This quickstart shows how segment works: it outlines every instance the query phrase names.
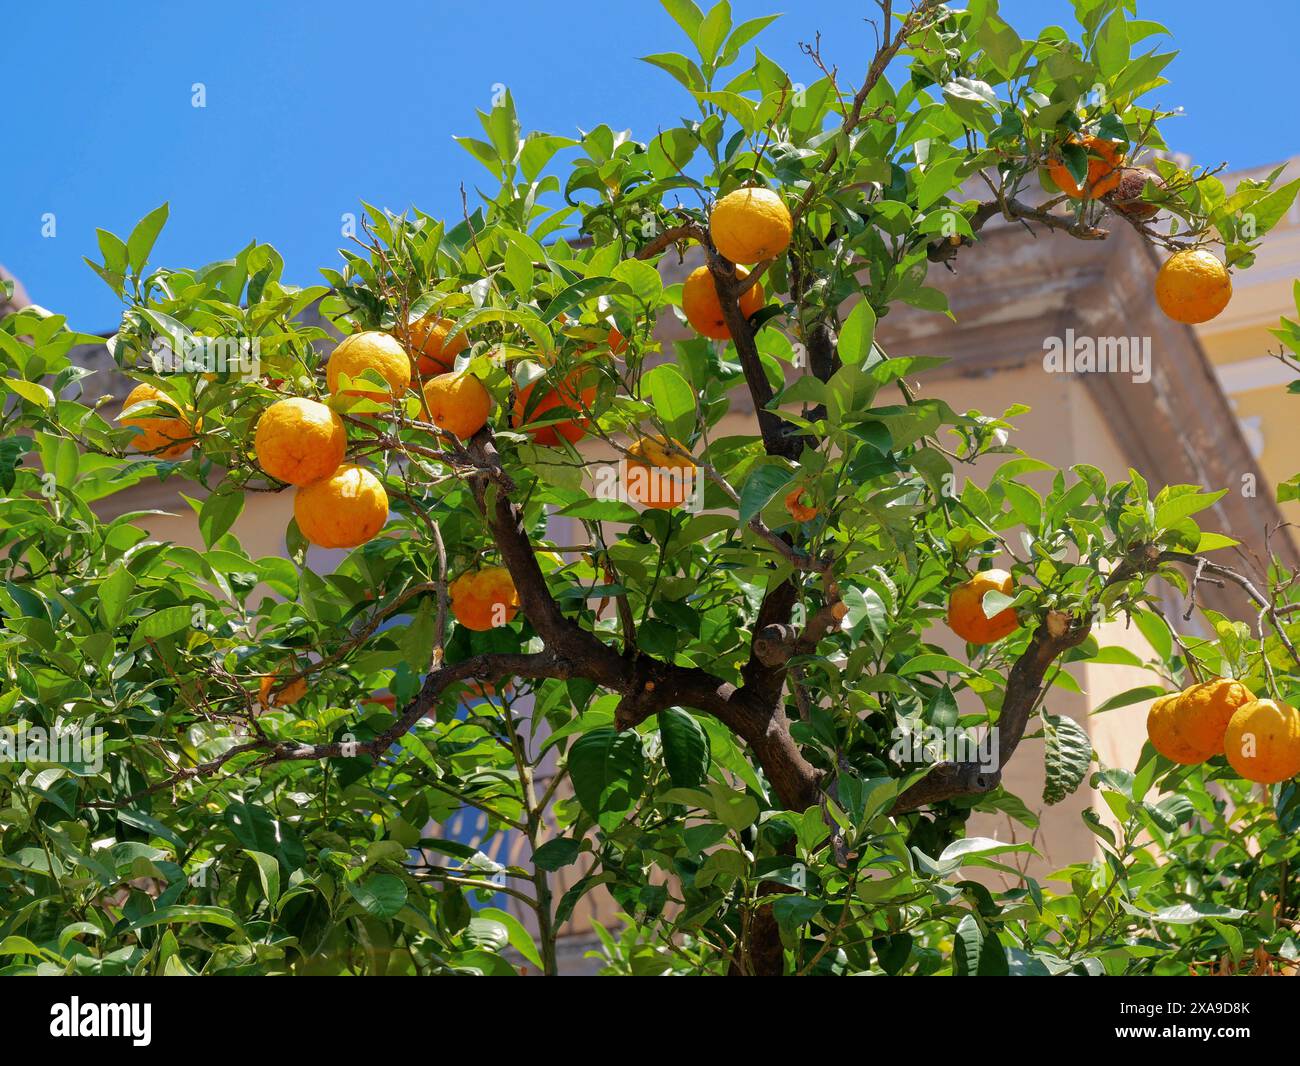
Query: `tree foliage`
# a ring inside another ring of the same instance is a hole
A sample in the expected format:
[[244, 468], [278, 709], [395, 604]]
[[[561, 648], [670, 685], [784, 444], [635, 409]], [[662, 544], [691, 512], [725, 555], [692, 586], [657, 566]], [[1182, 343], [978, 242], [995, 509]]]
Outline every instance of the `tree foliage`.
[[[959, 12], [927, 1], [879, 20], [880, 48], [855, 86], [812, 44], [808, 85], [761, 51], [770, 18], [733, 25], [729, 6], [665, 0], [689, 51], [645, 57], [680, 85], [683, 118], [642, 141], [602, 125], [577, 137], [524, 131], [506, 92], [460, 142], [491, 179], [459, 220], [374, 208], [320, 286], [290, 286], [275, 248], [257, 243], [197, 270], [152, 263], [165, 206], [122, 239], [101, 230], [96, 271], [124, 303], [111, 351], [124, 373], [155, 385], [194, 421], [196, 448], [174, 462], [132, 453], [133, 432], [85, 400], [72, 346], [94, 340], [38, 308], [11, 314], [0, 329], [6, 403], [0, 416], [2, 722], [29, 741], [62, 729], [100, 737], [92, 755], [0, 762], [0, 945], [10, 973], [512, 973], [519, 961], [554, 972], [556, 932], [595, 889], [614, 897], [623, 925], [602, 933], [608, 973], [1178, 973], [1207, 959], [1293, 958], [1295, 782], [1261, 797], [1220, 765], [1177, 768], [1148, 749], [1135, 769], [1099, 766], [1080, 725], [1047, 709], [1053, 693], [1078, 690], [1069, 663], [1144, 663], [1096, 640], [1096, 622], [1126, 616], [1154, 648], [1152, 684], [1113, 703], [1135, 703], [1199, 675], [1228, 671], [1284, 698], [1295, 688], [1288, 573], [1270, 570], [1258, 626], [1208, 614], [1213, 640], [1181, 639], [1161, 615], [1160, 581], [1185, 592], [1203, 554], [1231, 543], [1198, 523], [1218, 496], [1193, 485], [1150, 487], [1137, 471], [1115, 484], [1086, 463], [1056, 471], [1007, 443], [1020, 409], [962, 412], [908, 383], [935, 360], [888, 355], [875, 340], [876, 322], [898, 304], [949, 313], [928, 272], [977, 254], [980, 228], [999, 217], [1084, 240], [1125, 224], [1166, 250], [1223, 240], [1228, 266], [1244, 270], [1297, 191], [1270, 178], [1227, 189], [1213, 172], [1158, 158], [1142, 196], [1160, 207], [1156, 221], [1127, 218], [1110, 203], [1034, 192], [1049, 159], [1086, 176], [1082, 132], [1116, 142], [1130, 159], [1165, 150], [1162, 112], [1143, 102], [1164, 83], [1163, 29], [1120, 0], [1078, 0], [1079, 27], [1022, 39], [987, 0]], [[394, 402], [328, 396], [349, 427], [349, 458], [381, 476], [393, 507], [387, 527], [324, 572], [291, 522], [286, 557], [251, 558], [231, 531], [251, 494], [292, 491], [259, 470], [251, 443], [259, 414], [280, 394], [322, 397], [332, 325], [410, 338], [411, 324], [435, 313], [470, 341], [454, 368], [481, 379], [497, 405], [490, 425], [465, 443], [436, 431], [413, 391]], [[900, 761], [898, 735], [996, 726], [999, 768], [1031, 733], [1045, 737], [1050, 803], [1093, 776], [1119, 831], [1086, 814], [1102, 854], [1049, 887], [1019, 871], [1032, 846], [965, 835], [973, 811], [1000, 811], [1033, 831], [1035, 815], [976, 760]], [[751, 269], [768, 295], [748, 321], [738, 308], [744, 283], [708, 241], [708, 203], [749, 183], [779, 190], [795, 221], [789, 252]], [[601, 489], [598, 472], [648, 432], [676, 440], [705, 475], [700, 508], [642, 509]], [[987, 614], [1013, 605], [1023, 625], [1007, 640], [955, 657], [936, 635], [952, 587], [997, 560], [1017, 577], [1014, 597], [987, 596]], [[655, 328], [682, 300], [659, 266], [690, 245], [704, 253], [733, 340], [660, 342]], [[594, 374], [584, 442], [542, 447], [509, 416], [520, 389]], [[508, 567], [522, 602], [515, 621], [480, 634], [453, 621], [447, 582], [483, 562]], [[150, 539], [135, 512], [105, 518], [111, 498], [157, 478], [193, 506], [205, 551]], [[158, 374], [158, 350], [209, 352], [215, 339], [257, 343], [258, 377], [212, 367]], [[307, 696], [283, 709], [259, 705], [260, 679], [309, 680]], [[1013, 888], [997, 891], [966, 876], [978, 866], [1012, 874]], [[782, 502], [801, 488], [819, 515], [796, 524]], [[467, 844], [448, 828], [469, 811], [483, 832]], [[964, 470], [989, 455], [1003, 458], [981, 485]], [[554, 540], [555, 520], [570, 520], [577, 542]], [[744, 434], [723, 420], [752, 409]]]

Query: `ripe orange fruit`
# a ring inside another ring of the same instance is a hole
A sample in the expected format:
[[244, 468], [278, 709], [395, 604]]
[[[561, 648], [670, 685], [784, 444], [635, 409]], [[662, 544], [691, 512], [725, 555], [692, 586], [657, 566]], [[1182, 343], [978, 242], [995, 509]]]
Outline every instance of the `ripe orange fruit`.
[[268, 676], [260, 679], [259, 688], [260, 701], [266, 707], [284, 707], [294, 704], [307, 693], [307, 683], [306, 678], [298, 678], [290, 682], [278, 691], [273, 693], [272, 689], [282, 684], [279, 679]]
[[1126, 167], [1121, 170], [1119, 182], [1110, 198], [1111, 205], [1123, 214], [1131, 218], [1142, 221], [1152, 219], [1160, 210], [1158, 205], [1142, 199], [1142, 193], [1148, 181], [1161, 185], [1161, 180], [1158, 174], [1144, 167]]
[[1226, 731], [1233, 714], [1244, 704], [1254, 701], [1255, 697], [1241, 682], [1228, 678], [1217, 678], [1188, 687], [1172, 706], [1177, 731], [1195, 749], [1207, 752], [1208, 756], [1224, 754], [1224, 740]]
[[331, 394], [338, 394], [341, 387], [340, 376], [345, 374], [356, 382], [365, 370], [374, 370], [390, 385], [387, 392], [361, 387], [347, 389], [347, 394], [367, 397], [380, 402], [386, 402], [401, 395], [410, 384], [411, 376], [410, 358], [400, 343], [389, 334], [373, 331], [349, 335], [335, 348], [327, 363], [327, 384]]
[[1058, 189], [1073, 198], [1096, 199], [1112, 191], [1119, 185], [1124, 158], [1115, 142], [1090, 135], [1081, 139], [1071, 138], [1071, 144], [1082, 144], [1088, 155], [1088, 170], [1085, 188], [1081, 189], [1062, 159], [1048, 161], [1048, 176]]
[[[682, 307], [689, 324], [701, 335], [717, 340], [729, 340], [731, 335], [724, 319], [714, 280], [707, 266], [701, 266], [692, 271], [683, 285], [682, 298]], [[740, 308], [746, 319], [754, 314], [763, 306], [764, 298], [761, 283], [755, 283], [740, 298]], [[736, 275], [742, 279], [748, 276], [748, 271], [741, 267], [736, 267]]]
[[515, 617], [519, 606], [518, 594], [510, 574], [506, 568], [497, 566], [463, 572], [448, 587], [452, 613], [459, 623], [472, 630], [482, 632], [506, 625]]
[[803, 488], [796, 488], [784, 497], [784, 506], [793, 519], [798, 522], [808, 522], [815, 518], [818, 513], [818, 509], [812, 502], [812, 495]]
[[[598, 391], [591, 368], [580, 367], [568, 373], [557, 385], [548, 385], [545, 378], [539, 378], [518, 391], [513, 410], [513, 425], [517, 428], [525, 428], [534, 442], [542, 446], [558, 447], [561, 438], [575, 444], [584, 434], [588, 421], [582, 411], [592, 409]], [[558, 418], [567, 413], [574, 415], [571, 419], [533, 428], [530, 423]], [[540, 385], [541, 390], [537, 399], [533, 398]]]
[[1017, 629], [1020, 623], [1013, 607], [1006, 607], [990, 618], [984, 614], [983, 597], [987, 592], [995, 590], [1009, 596], [1014, 595], [1014, 580], [1009, 572], [997, 568], [976, 573], [968, 580], [958, 585], [950, 594], [947, 612], [947, 623], [953, 632], [971, 644], [982, 645], [993, 643], [1005, 637]]
[[621, 355], [627, 350], [628, 344], [627, 338], [620, 331], [617, 326], [611, 326], [607, 334], [606, 342], [612, 354], [617, 355]]
[[382, 484], [376, 476], [368, 470], [355, 465], [346, 464], [339, 467], [332, 475], [299, 488], [295, 494], [294, 513], [301, 533], [311, 543], [327, 548], [352, 548], [371, 540], [384, 525], [388, 514], [388, 499]]
[[1181, 693], [1168, 693], [1157, 698], [1150, 707], [1147, 718], [1147, 732], [1152, 745], [1159, 754], [1179, 764], [1190, 765], [1205, 761], [1213, 753], [1199, 748], [1188, 740], [1181, 731], [1181, 720], [1176, 712]]
[[792, 218], [784, 202], [776, 192], [766, 188], [749, 187], [735, 190], [715, 202], [710, 217], [710, 236], [717, 251], [731, 262], [739, 264], [754, 264], [781, 254], [788, 246], [792, 232]]
[[681, 452], [670, 450], [667, 438], [646, 436], [639, 439], [630, 446], [624, 474], [626, 496], [631, 501], [649, 508], [667, 510], [680, 505], [692, 494], [698, 467], [689, 456], [689, 449], [674, 439], [670, 443]]
[[[192, 449], [197, 430], [184, 417], [147, 416], [119, 417], [120, 424], [141, 429], [131, 444], [139, 452], [165, 459], [176, 459], [186, 454]], [[127, 397], [123, 407], [124, 412], [137, 404], [154, 403], [180, 411], [175, 402], [150, 383], [140, 383], [134, 387]]]
[[427, 381], [423, 389], [425, 404], [432, 422], [438, 427], [462, 440], [468, 440], [486, 424], [492, 405], [491, 396], [481, 382], [471, 374], [466, 372], [457, 374], [441, 374]]
[[453, 371], [455, 357], [468, 346], [469, 340], [465, 332], [458, 334], [448, 342], [446, 337], [455, 327], [455, 321], [429, 314], [410, 324], [408, 328], [411, 344], [418, 354], [417, 369], [422, 378]]
[[1179, 251], [1170, 257], [1160, 268], [1154, 283], [1155, 297], [1162, 311], [1171, 319], [1188, 324], [1197, 324], [1213, 319], [1227, 307], [1232, 295], [1232, 283], [1226, 267], [1213, 253], [1204, 250], [1197, 249]]
[[295, 397], [276, 401], [265, 410], [258, 421], [254, 441], [255, 454], [262, 469], [278, 480], [297, 485], [305, 485], [331, 474], [343, 462], [347, 444], [346, 428], [340, 416], [326, 405], [310, 399]]
[[1225, 735], [1225, 751], [1228, 761], [1241, 777], [1257, 783], [1271, 784], [1286, 780], [1300, 773], [1300, 712], [1288, 705], [1269, 699], [1260, 699], [1243, 704], [1232, 716]]

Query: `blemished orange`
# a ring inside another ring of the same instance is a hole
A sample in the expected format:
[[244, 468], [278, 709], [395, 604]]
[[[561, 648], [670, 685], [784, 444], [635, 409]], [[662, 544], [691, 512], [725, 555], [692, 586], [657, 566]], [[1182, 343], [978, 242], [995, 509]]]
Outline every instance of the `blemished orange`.
[[[119, 417], [120, 424], [141, 430], [131, 443], [137, 451], [164, 459], [178, 459], [192, 449], [197, 431], [185, 418], [150, 415]], [[154, 403], [180, 411], [175, 402], [150, 383], [140, 383], [129, 392], [123, 407], [124, 412], [136, 404]]]
[[452, 613], [459, 623], [474, 631], [484, 632], [509, 624], [518, 612], [519, 602], [517, 591], [509, 571], [503, 567], [496, 566], [463, 572], [448, 587]]
[[1215, 678], [1186, 688], [1172, 707], [1177, 731], [1194, 749], [1207, 752], [1207, 757], [1224, 753], [1225, 732], [1233, 715], [1242, 705], [1256, 700], [1254, 694], [1239, 681], [1229, 678]]
[[1122, 214], [1139, 221], [1148, 221], [1159, 213], [1159, 205], [1142, 199], [1142, 194], [1148, 181], [1160, 186], [1164, 185], [1158, 174], [1145, 167], [1126, 167], [1121, 170], [1120, 180], [1110, 199], [1112, 206]]
[[1232, 715], [1225, 736], [1225, 754], [1230, 765], [1244, 779], [1263, 784], [1274, 784], [1300, 774], [1300, 712], [1291, 706], [1271, 699], [1259, 699], [1244, 704]]
[[980, 645], [990, 644], [1007, 636], [1019, 627], [1019, 620], [1013, 607], [1006, 607], [990, 618], [984, 613], [983, 598], [988, 591], [997, 591], [1009, 596], [1014, 596], [1014, 579], [1009, 572], [997, 568], [979, 572], [955, 588], [950, 595], [947, 612], [947, 625], [959, 636], [971, 644]]
[[710, 236], [716, 250], [733, 263], [751, 265], [779, 255], [789, 246], [793, 225], [790, 213], [779, 194], [769, 189], [758, 187], [748, 187], [735, 190], [716, 201], [710, 215]]
[[1168, 693], [1157, 698], [1149, 709], [1147, 719], [1147, 732], [1152, 745], [1158, 753], [1174, 762], [1184, 765], [1191, 765], [1206, 761], [1212, 753], [1194, 746], [1181, 731], [1181, 721], [1176, 712], [1176, 704], [1182, 693]]
[[[804, 488], [796, 488], [784, 497], [784, 505], [791, 518], [798, 522], [807, 522], [813, 520], [819, 512], [817, 507], [811, 501], [811, 494]], [[804, 496], [808, 497], [809, 502], [804, 501]]]
[[486, 424], [491, 410], [491, 396], [478, 378], [468, 373], [437, 375], [425, 383], [423, 390], [425, 405], [431, 420], [438, 427], [462, 440], [468, 440]]
[[[588, 420], [583, 412], [592, 409], [597, 393], [593, 370], [581, 367], [569, 372], [558, 384], [550, 385], [546, 378], [539, 378], [518, 390], [513, 410], [513, 425], [518, 429], [525, 429], [536, 444], [557, 448], [561, 438], [574, 444], [585, 435]], [[560, 418], [567, 414], [573, 417], [546, 425], [533, 427], [532, 423]]]
[[1088, 170], [1085, 185], [1082, 189], [1072, 175], [1062, 159], [1053, 160], [1048, 162], [1048, 175], [1059, 190], [1074, 198], [1097, 199], [1113, 191], [1120, 183], [1124, 157], [1115, 142], [1090, 135], [1080, 139], [1072, 138], [1070, 143], [1082, 145], [1088, 154]]
[[411, 360], [402, 344], [387, 333], [367, 331], [348, 336], [335, 348], [327, 363], [327, 385], [331, 394], [337, 395], [342, 387], [341, 376], [346, 375], [356, 383], [367, 369], [377, 372], [389, 385], [388, 393], [371, 388], [355, 386], [345, 391], [347, 395], [365, 396], [380, 402], [386, 402], [401, 395], [409, 386], [411, 378]]
[[660, 437], [647, 436], [639, 439], [630, 446], [625, 464], [625, 494], [630, 501], [652, 509], [668, 510], [680, 505], [691, 495], [698, 469], [687, 449], [681, 442]]
[[[707, 266], [701, 266], [692, 271], [683, 284], [682, 297], [682, 308], [689, 324], [701, 335], [717, 340], [729, 340], [731, 335], [724, 319], [714, 280]], [[747, 319], [763, 307], [764, 299], [761, 283], [756, 282], [740, 298], [740, 310]], [[736, 275], [742, 279], [748, 276], [748, 271], [741, 267], [736, 267]]]
[[381, 482], [370, 470], [346, 463], [329, 476], [297, 489], [294, 502], [294, 514], [300, 531], [309, 542], [324, 548], [352, 548], [369, 541], [383, 528], [388, 516], [388, 498]]
[[278, 678], [267, 676], [260, 679], [259, 687], [260, 700], [263, 705], [269, 707], [283, 707], [292, 705], [302, 698], [307, 693], [307, 683], [306, 678], [297, 678], [285, 685], [277, 691], [273, 692], [273, 688], [277, 688], [284, 683]]
[[338, 414], [324, 404], [307, 398], [294, 397], [280, 400], [270, 405], [261, 415], [255, 432], [254, 449], [259, 464], [264, 471], [276, 479], [298, 486], [305, 485], [329, 475], [343, 462], [347, 445], [346, 427]]
[[1191, 249], [1177, 252], [1164, 263], [1157, 274], [1154, 285], [1155, 298], [1162, 311], [1171, 319], [1186, 324], [1197, 324], [1213, 319], [1225, 309], [1232, 297], [1232, 283], [1226, 267], [1213, 253], [1202, 249]]
[[447, 336], [456, 327], [453, 320], [432, 315], [426, 315], [408, 326], [411, 344], [417, 356], [417, 369], [421, 377], [429, 377], [453, 371], [456, 356], [468, 347], [469, 339], [465, 332], [458, 333], [448, 341]]

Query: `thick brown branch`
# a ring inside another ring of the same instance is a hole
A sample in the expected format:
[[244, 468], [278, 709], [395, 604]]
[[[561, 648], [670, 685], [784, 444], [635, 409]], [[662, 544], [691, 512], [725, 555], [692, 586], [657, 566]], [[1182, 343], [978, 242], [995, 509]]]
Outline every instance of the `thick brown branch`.
[[946, 762], [937, 764], [927, 776], [898, 797], [890, 813], [897, 815], [961, 795], [975, 795], [992, 790], [999, 784], [1002, 772], [1022, 740], [1031, 713], [1041, 696], [1044, 679], [1049, 669], [1059, 656], [1085, 639], [1091, 628], [1091, 620], [1079, 622], [1060, 612], [1051, 612], [1035, 631], [1026, 649], [1015, 662], [1008, 676], [1001, 712], [997, 721], [998, 739], [998, 767], [990, 769], [979, 764]]

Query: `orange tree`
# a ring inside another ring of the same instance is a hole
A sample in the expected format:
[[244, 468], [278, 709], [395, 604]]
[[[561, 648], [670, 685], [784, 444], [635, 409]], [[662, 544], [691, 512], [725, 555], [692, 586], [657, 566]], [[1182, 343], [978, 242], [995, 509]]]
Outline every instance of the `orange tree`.
[[[878, 50], [852, 85], [811, 45], [805, 85], [752, 44], [771, 18], [733, 25], [725, 0], [704, 14], [689, 0], [664, 0], [689, 50], [646, 57], [681, 85], [689, 117], [640, 141], [602, 125], [578, 138], [521, 131], [508, 93], [481, 117], [482, 136], [458, 139], [496, 184], [455, 222], [372, 209], [323, 286], [289, 286], [274, 248], [256, 243], [199, 270], [149, 265], [165, 207], [121, 239], [101, 230], [97, 272], [125, 304], [111, 354], [140, 386], [117, 417], [83, 396], [66, 319], [31, 307], [3, 321], [2, 586], [6, 761], [0, 764], [0, 946], [12, 972], [183, 973], [509, 973], [524, 965], [555, 972], [557, 931], [593, 889], [613, 896], [623, 927], [605, 935], [607, 970], [634, 973], [1141, 972], [1194, 944], [1176, 922], [1203, 916], [1216, 946], [1276, 949], [1271, 930], [1242, 934], [1233, 902], [1195, 910], [1161, 878], [1152, 832], [1212, 879], [1215, 845], [1178, 842], [1187, 802], [1145, 798], [1163, 775], [1198, 775], [1150, 751], [1137, 777], [1103, 769], [1123, 830], [1101, 862], [1074, 869], [1069, 892], [1054, 896], [1029, 877], [998, 894], [958, 873], [1030, 847], [964, 835], [972, 810], [1034, 817], [999, 781], [1028, 732], [1044, 731], [1049, 803], [1076, 789], [1093, 763], [1086, 732], [1043, 705], [1068, 660], [1116, 660], [1090, 633], [1098, 619], [1134, 617], [1170, 674], [1230, 668], [1232, 656], [1208, 641], [1194, 664], [1173, 640], [1148, 583], [1204, 570], [1200, 553], [1226, 544], [1192, 518], [1218, 498], [1191, 485], [1151, 489], [1138, 474], [1114, 485], [1088, 464], [1052, 473], [1043, 494], [1024, 483], [1047, 467], [1006, 444], [1017, 412], [960, 412], [906, 382], [935, 360], [890, 356], [873, 340], [877, 319], [898, 303], [947, 312], [926, 272], [978, 252], [978, 231], [994, 217], [1084, 240], [1130, 224], [1175, 260], [1152, 297], [1184, 322], [1212, 316], [1296, 192], [1266, 179], [1226, 190], [1213, 173], [1167, 161], [1159, 111], [1143, 103], [1172, 55], [1151, 46], [1161, 29], [1118, 0], [1079, 2], [1077, 40], [1057, 27], [1023, 40], [989, 2], [881, 9]], [[205, 550], [149, 539], [141, 515], [96, 506], [155, 478], [191, 503]], [[248, 502], [293, 493], [286, 556], [250, 557], [231, 530]], [[994, 728], [994, 759], [896, 754], [898, 736]], [[994, 452], [1007, 456], [981, 487], [953, 472]], [[697, 336], [665, 346], [656, 327], [676, 313]], [[969, 641], [958, 657], [933, 642], [944, 620]], [[681, 285], [665, 280], [680, 251], [699, 265]], [[470, 842], [449, 828], [468, 811], [480, 820]], [[216, 356], [243, 349], [258, 357], [235, 368]]]

